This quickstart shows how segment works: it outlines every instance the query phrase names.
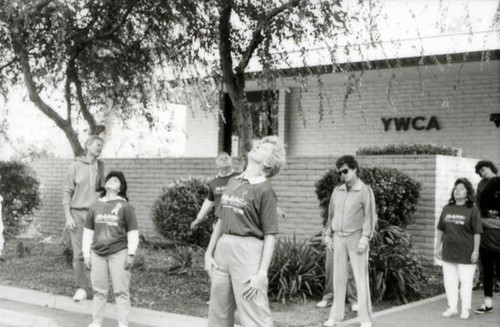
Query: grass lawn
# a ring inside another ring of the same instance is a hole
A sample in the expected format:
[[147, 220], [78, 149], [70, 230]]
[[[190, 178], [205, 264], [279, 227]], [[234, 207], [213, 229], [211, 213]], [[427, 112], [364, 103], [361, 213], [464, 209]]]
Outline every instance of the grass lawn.
[[[181, 314], [203, 317], [207, 317], [208, 309], [206, 302], [209, 298], [209, 280], [202, 268], [203, 258], [201, 253], [195, 254], [192, 259], [192, 267], [179, 273], [172, 273], [171, 269], [178, 263], [173, 257], [176, 249], [166, 250], [140, 249], [137, 256], [138, 266], [133, 269], [131, 285], [132, 306]], [[61, 255], [60, 245], [47, 243], [37, 243], [31, 240], [23, 240], [24, 244], [28, 249], [24, 257], [19, 258], [19, 252], [23, 252], [16, 239], [7, 243], [4, 250], [5, 263], [0, 263], [0, 284], [13, 286], [68, 296], [72, 296], [74, 291], [72, 271], [71, 267]], [[286, 304], [272, 302], [271, 306], [276, 326], [280, 327], [289, 326], [321, 326], [328, 317], [329, 309], [317, 309], [314, 305], [318, 299], [310, 299]], [[441, 293], [440, 276], [437, 276], [433, 282], [437, 287], [429, 287], [429, 297]], [[374, 311], [384, 310], [397, 304], [389, 302], [383, 302], [374, 305]], [[349, 312], [345, 318], [353, 318], [354, 314]]]

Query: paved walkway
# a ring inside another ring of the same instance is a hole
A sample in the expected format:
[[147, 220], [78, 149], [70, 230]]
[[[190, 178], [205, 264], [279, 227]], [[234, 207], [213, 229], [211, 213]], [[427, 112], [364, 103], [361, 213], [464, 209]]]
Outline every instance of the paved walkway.
[[[0, 327], [86, 327], [90, 321], [91, 309], [91, 301], [85, 301], [81, 303], [74, 303], [71, 298], [7, 286], [0, 286]], [[375, 313], [373, 322], [375, 327], [493, 327], [500, 327], [500, 293], [495, 293], [494, 304], [495, 311], [482, 315], [472, 314], [470, 320], [462, 320], [458, 317], [446, 318], [441, 318], [441, 313], [446, 309], [446, 299], [444, 295]], [[160, 326], [177, 327], [195, 327], [206, 326], [206, 319], [182, 315], [161, 312], [133, 307], [131, 314], [131, 322], [130, 327]], [[115, 317], [115, 305], [108, 304], [106, 314], [107, 319], [103, 322], [103, 327], [116, 326], [116, 322], [112, 321]], [[473, 308], [478, 307], [482, 302], [482, 291], [473, 291]], [[359, 326], [357, 318], [341, 323], [341, 326], [350, 327]]]

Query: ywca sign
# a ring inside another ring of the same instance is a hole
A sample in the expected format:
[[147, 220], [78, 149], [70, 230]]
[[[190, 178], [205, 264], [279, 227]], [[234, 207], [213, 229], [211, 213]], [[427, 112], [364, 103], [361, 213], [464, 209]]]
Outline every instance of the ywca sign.
[[435, 115], [429, 118], [422, 116], [417, 116], [415, 117], [385, 117], [381, 118], [382, 122], [384, 126], [384, 131], [389, 131], [391, 128], [391, 126], [394, 126], [395, 131], [407, 131], [411, 129], [418, 131], [428, 131], [433, 129], [440, 130], [440, 125]]

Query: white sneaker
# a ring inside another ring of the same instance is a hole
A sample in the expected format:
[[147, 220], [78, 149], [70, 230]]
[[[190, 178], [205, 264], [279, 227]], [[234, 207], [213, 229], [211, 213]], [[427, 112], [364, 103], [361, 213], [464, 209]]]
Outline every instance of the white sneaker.
[[118, 326], [119, 327], [128, 327], [128, 325], [123, 323], [119, 323]]
[[442, 317], [446, 318], [450, 318], [449, 317], [457, 315], [458, 313], [457, 309], [452, 308], [448, 308], [447, 310], [442, 313]]
[[329, 319], [325, 322], [324, 322], [323, 326], [327, 327], [331, 327], [336, 326], [340, 324], [340, 322], [336, 321], [332, 320], [334, 319]]
[[470, 318], [470, 310], [464, 309], [463, 309], [461, 313], [460, 318], [465, 320]]
[[92, 323], [87, 326], [89, 327], [101, 327], [101, 324], [97, 323]]
[[85, 290], [80, 288], [81, 289], [78, 289], [73, 297], [73, 300], [77, 302], [82, 301], [87, 299], [87, 294]]
[[360, 327], [372, 327], [372, 323], [370, 322], [364, 322], [360, 324]]
[[328, 307], [332, 305], [332, 302], [327, 300], [322, 300], [316, 304], [316, 307], [319, 308], [324, 308]]
[[359, 308], [358, 303], [353, 303], [351, 307], [351, 311], [356, 312], [358, 312]]

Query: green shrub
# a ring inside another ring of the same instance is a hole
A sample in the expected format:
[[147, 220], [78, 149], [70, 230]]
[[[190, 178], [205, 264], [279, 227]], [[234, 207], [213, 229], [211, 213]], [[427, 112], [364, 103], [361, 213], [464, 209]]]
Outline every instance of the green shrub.
[[[375, 196], [377, 214], [380, 220], [384, 220], [395, 226], [405, 227], [412, 222], [415, 211], [420, 189], [420, 184], [398, 170], [389, 168], [360, 168], [360, 177], [362, 181], [371, 186]], [[331, 169], [316, 183], [316, 192], [322, 212], [323, 224], [325, 224], [328, 214], [328, 207], [331, 195], [335, 187], [341, 184], [341, 181], [335, 170]]]
[[32, 215], [41, 205], [41, 199], [39, 191], [39, 182], [34, 171], [27, 165], [21, 162], [13, 161], [0, 161], [0, 194], [4, 197], [3, 206], [4, 235], [6, 239], [10, 239], [16, 236], [21, 232], [23, 225], [23, 218]]
[[389, 145], [382, 147], [371, 147], [361, 148], [356, 151], [356, 155], [437, 155], [460, 156], [463, 154], [461, 149], [449, 146], [430, 144], [400, 144], [398, 145]]
[[370, 243], [369, 271], [370, 275], [370, 286], [372, 298], [375, 302], [382, 300], [391, 300], [395, 299], [407, 303], [409, 300], [420, 299], [425, 292], [425, 286], [430, 277], [425, 270], [421, 258], [416, 249], [413, 248], [411, 237], [406, 231], [385, 221], [379, 221], [376, 232]]
[[153, 205], [152, 216], [156, 229], [159, 233], [168, 238], [181, 243], [193, 244], [204, 247], [208, 246], [212, 230], [212, 226], [215, 221], [214, 213], [210, 213], [206, 220], [194, 230], [190, 230], [190, 224], [196, 217], [208, 192], [208, 185], [202, 180], [195, 178], [189, 178], [187, 179], [180, 179], [168, 186], [164, 188], [162, 193]]
[[293, 237], [281, 238], [277, 241], [273, 259], [269, 271], [269, 292], [270, 296], [273, 300], [280, 301], [284, 303], [288, 300], [299, 298], [304, 299], [309, 296], [317, 297], [322, 294], [324, 286], [324, 251], [311, 246], [306, 240], [301, 241], [297, 241], [295, 235]]

